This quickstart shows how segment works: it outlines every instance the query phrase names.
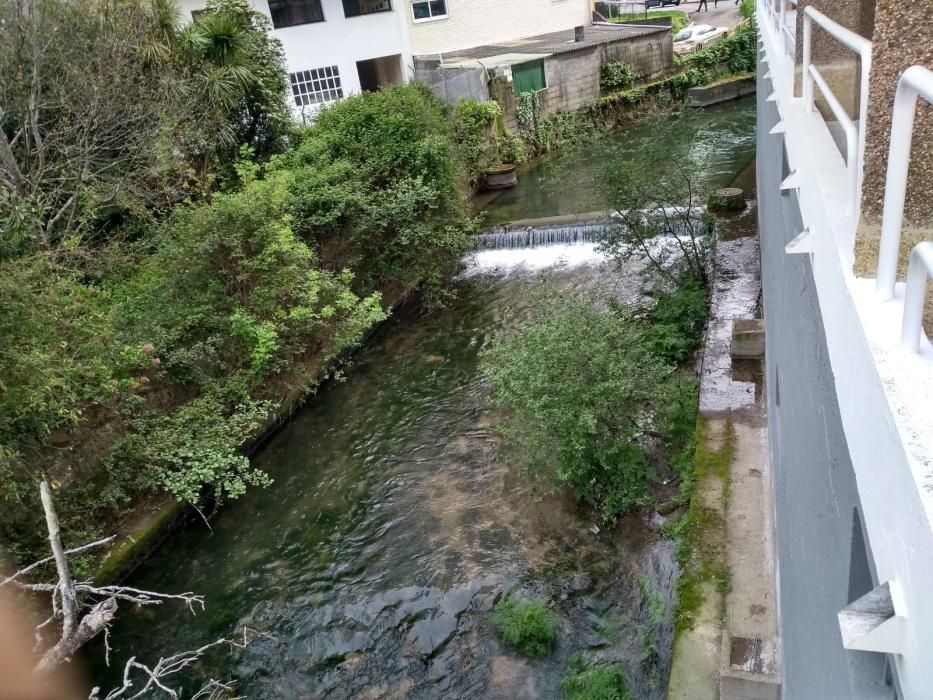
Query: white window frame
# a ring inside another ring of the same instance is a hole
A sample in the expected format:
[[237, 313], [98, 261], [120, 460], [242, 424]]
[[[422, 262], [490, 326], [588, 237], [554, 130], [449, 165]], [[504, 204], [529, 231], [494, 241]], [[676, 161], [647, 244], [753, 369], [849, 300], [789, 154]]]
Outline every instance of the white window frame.
[[[316, 68], [296, 71], [289, 73], [289, 81], [292, 92], [292, 97], [298, 108], [315, 107], [336, 102], [344, 97], [344, 89], [338, 65], [330, 65]], [[305, 102], [304, 98], [316, 97], [320, 99]], [[298, 95], [294, 92], [298, 87]], [[337, 93], [333, 98], [331, 93]], [[306, 88], [302, 93], [302, 86]]]
[[444, 4], [444, 14], [432, 15], [422, 18], [415, 17], [414, 8], [415, 4], [424, 4], [428, 6], [429, 12], [431, 12], [430, 7], [432, 0], [413, 0], [410, 4], [411, 14], [413, 23], [419, 23], [443, 20], [449, 18], [449, 9], [448, 4], [449, 0], [441, 0]]

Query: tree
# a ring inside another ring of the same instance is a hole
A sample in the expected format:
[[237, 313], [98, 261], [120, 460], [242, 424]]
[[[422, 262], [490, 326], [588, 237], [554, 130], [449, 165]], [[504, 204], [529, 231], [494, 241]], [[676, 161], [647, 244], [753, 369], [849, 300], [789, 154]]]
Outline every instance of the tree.
[[144, 6], [133, 3], [101, 3], [96, 0], [0, 0], [0, 113], [0, 253], [7, 256], [29, 248], [50, 249], [72, 239], [89, 224], [95, 213], [108, 206], [128, 206], [132, 200], [148, 200], [144, 185], [163, 126], [160, 113], [167, 85], [155, 71], [146, 71], [144, 57], [140, 49], [152, 27], [152, 16]]
[[648, 451], [662, 436], [662, 418], [675, 390], [671, 367], [648, 351], [643, 328], [627, 307], [616, 303], [601, 304], [592, 296], [567, 298], [547, 293], [536, 300], [533, 320], [515, 335], [498, 336], [482, 356], [483, 372], [491, 380], [494, 402], [508, 413], [503, 429], [516, 461], [545, 488], [570, 487], [580, 499], [597, 509], [609, 521], [633, 506], [648, 503], [652, 466]]
[[699, 176], [702, 171], [695, 142], [695, 130], [682, 118], [665, 125], [662, 137], [657, 130], [642, 138], [639, 144], [640, 159], [636, 168], [630, 162], [608, 159], [597, 180], [596, 185], [604, 202], [611, 208], [615, 221], [601, 233], [600, 246], [604, 252], [623, 263], [636, 258], [645, 258], [658, 277], [675, 286], [683, 274], [706, 282], [712, 229], [701, 211], [707, 195]]
[[[34, 670], [40, 674], [47, 674], [70, 660], [79, 649], [101, 633], [106, 634], [116, 615], [120, 600], [141, 606], [158, 605], [171, 600], [183, 602], [193, 614], [196, 607], [204, 608], [204, 598], [193, 593], [165, 594], [125, 586], [107, 585], [98, 586], [86, 581], [74, 581], [67, 556], [110, 544], [113, 536], [66, 550], [61, 538], [58, 518], [48, 481], [41, 480], [40, 493], [52, 555], [31, 564], [0, 580], [0, 586], [12, 586], [22, 590], [50, 594], [51, 615], [36, 627], [36, 649], [41, 654]], [[178, 693], [166, 685], [169, 677], [178, 673], [199, 659], [208, 650], [217, 646], [237, 643], [226, 639], [219, 639], [198, 649], [164, 657], [151, 667], [131, 658], [125, 665], [122, 685], [101, 697], [99, 688], [93, 688], [90, 700], [111, 700], [141, 698], [149, 692], [160, 692], [177, 700]], [[57, 578], [54, 583], [30, 583], [25, 577], [53, 563]], [[194, 694], [193, 698], [219, 697], [219, 692], [228, 690], [231, 685], [212, 680]], [[55, 630], [52, 643], [47, 642], [46, 633]], [[243, 644], [249, 642], [245, 630]], [[105, 644], [109, 658], [109, 644]]]
[[75, 250], [84, 239], [107, 228], [108, 222], [210, 192], [218, 176], [230, 178], [243, 146], [262, 159], [282, 149], [290, 124], [287, 103], [288, 86], [280, 43], [268, 34], [268, 20], [242, 0], [216, 0], [198, 21], [181, 30], [177, 7], [168, 0], [128, 0], [116, 3], [98, 0], [0, 0], [0, 123], [0, 259], [36, 249], [47, 251]]

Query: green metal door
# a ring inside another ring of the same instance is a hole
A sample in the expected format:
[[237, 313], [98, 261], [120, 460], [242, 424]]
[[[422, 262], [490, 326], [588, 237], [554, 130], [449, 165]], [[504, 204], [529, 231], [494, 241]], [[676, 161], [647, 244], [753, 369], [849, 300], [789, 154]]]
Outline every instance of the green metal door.
[[543, 59], [524, 63], [512, 65], [513, 88], [515, 95], [542, 90], [546, 87], [544, 66]]

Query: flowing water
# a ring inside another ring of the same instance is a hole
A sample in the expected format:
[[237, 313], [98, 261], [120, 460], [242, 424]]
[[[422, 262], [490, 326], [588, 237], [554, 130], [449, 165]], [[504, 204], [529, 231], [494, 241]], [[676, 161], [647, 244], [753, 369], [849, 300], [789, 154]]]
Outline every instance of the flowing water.
[[[666, 137], [667, 120], [653, 120], [633, 128], [618, 132], [606, 138], [595, 141], [592, 146], [572, 149], [572, 164], [559, 157], [519, 169], [519, 182], [515, 188], [483, 195], [487, 224], [494, 225], [524, 219], [574, 214], [605, 209], [605, 204], [599, 200], [597, 190], [601, 169], [606, 160], [615, 159], [638, 166], [639, 152], [646, 138]], [[723, 187], [731, 184], [736, 174], [753, 159], [755, 148], [755, 97], [749, 96], [742, 99], [702, 109], [685, 110], [682, 116], [685, 126], [696, 130], [692, 146], [703, 167], [698, 176], [704, 186]]]
[[[211, 651], [195, 668], [197, 678], [235, 679], [238, 694], [250, 698], [556, 698], [571, 656], [620, 662], [637, 699], [664, 698], [672, 641], [672, 599], [676, 570], [672, 542], [658, 535], [658, 517], [648, 512], [629, 515], [612, 527], [604, 527], [566, 496], [535, 497], [527, 481], [508, 462], [495, 430], [498, 419], [478, 368], [478, 355], [497, 329], [521, 323], [535, 286], [546, 283], [573, 294], [592, 287], [626, 300], [641, 293], [640, 265], [616, 270], [583, 238], [559, 245], [481, 249], [469, 254], [452, 303], [444, 310], [425, 316], [413, 304], [402, 307], [357, 354], [344, 382], [328, 384], [253, 460], [274, 478], [274, 483], [224, 507], [208, 528], [197, 523], [174, 535], [127, 583], [164, 592], [195, 591], [205, 596], [208, 608], [194, 616], [169, 604], [140, 610], [123, 608], [110, 637], [116, 667], [131, 654], [148, 661], [250, 629], [262, 635], [246, 647]], [[547, 601], [560, 618], [561, 638], [555, 654], [546, 660], [527, 660], [502, 644], [489, 624], [489, 609], [508, 590]], [[101, 668], [97, 648], [90, 669], [98, 682], [117, 680]]]

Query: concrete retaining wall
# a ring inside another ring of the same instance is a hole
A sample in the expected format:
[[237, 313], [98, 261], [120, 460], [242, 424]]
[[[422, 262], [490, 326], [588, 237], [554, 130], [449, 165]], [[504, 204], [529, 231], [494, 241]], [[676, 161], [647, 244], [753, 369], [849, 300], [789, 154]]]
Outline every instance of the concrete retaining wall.
[[754, 76], [729, 79], [712, 85], [690, 88], [687, 94], [687, 105], [692, 106], [704, 107], [732, 100], [746, 95], [753, 94], [756, 90], [756, 80]]
[[783, 247], [803, 229], [796, 191], [780, 191], [780, 181], [788, 175], [781, 134], [768, 134], [779, 118], [776, 105], [766, 101], [767, 91], [758, 92], [757, 176], [766, 348], [769, 430], [773, 468], [780, 613], [784, 671], [784, 697], [788, 700], [848, 700], [852, 698], [892, 698], [882, 655], [844, 650], [836, 613], [875, 585], [874, 564], [863, 535], [860, 499], [841, 418], [810, 255], [787, 255]]

